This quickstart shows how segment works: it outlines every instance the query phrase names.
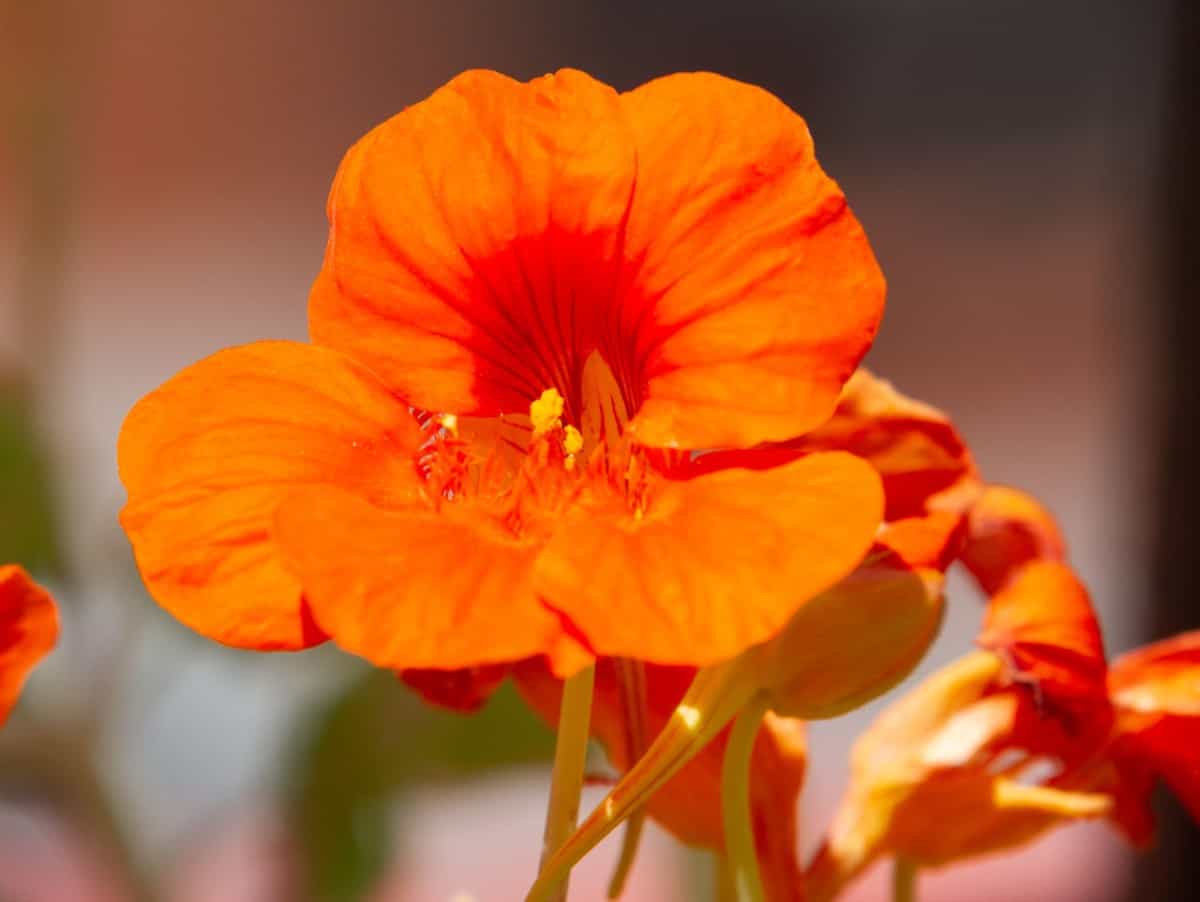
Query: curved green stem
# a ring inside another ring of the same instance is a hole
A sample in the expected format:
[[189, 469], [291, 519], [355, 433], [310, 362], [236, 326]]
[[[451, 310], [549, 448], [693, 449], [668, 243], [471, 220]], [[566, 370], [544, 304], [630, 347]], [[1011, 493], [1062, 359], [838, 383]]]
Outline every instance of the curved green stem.
[[633, 865], [644, 827], [646, 814], [644, 807], [631, 814], [627, 820], [618, 861], [611, 877], [607, 892], [607, 898], [615, 900], [623, 894], [628, 877]]
[[538, 877], [526, 896], [526, 902], [551, 902], [556, 887], [565, 880], [572, 867], [613, 830], [649, 800], [653, 793], [706, 746], [755, 694], [754, 683], [744, 679], [742, 659], [735, 660], [700, 671], [672, 716], [646, 752], [631, 768], [563, 846], [544, 864]]
[[912, 860], [898, 855], [894, 860], [892, 878], [892, 896], [893, 902], [915, 902], [916, 896], [916, 888], [917, 866]]
[[[645, 753], [649, 744], [646, 717], [647, 695], [645, 669], [643, 662], [625, 658], [616, 658], [614, 663], [626, 727], [626, 757], [630, 764], [640, 759]], [[618, 861], [611, 877], [607, 893], [609, 899], [617, 899], [622, 895], [634, 862], [644, 829], [646, 812], [644, 807], [633, 811], [627, 819]]]
[[716, 902], [737, 902], [735, 885], [728, 857], [723, 852], [716, 852], [714, 856], [714, 893]]
[[758, 696], [735, 720], [726, 749], [722, 770], [722, 811], [726, 853], [731, 867], [736, 899], [740, 902], [765, 902], [765, 895], [760, 874], [750, 805], [750, 776], [752, 755], [756, 737], [764, 715], [769, 705], [768, 696]]
[[[561, 701], [551, 785], [546, 818], [541, 864], [542, 869], [575, 830], [578, 814], [586, 761], [587, 745], [590, 733], [590, 719], [595, 673], [593, 665], [585, 668], [565, 681]], [[555, 902], [566, 899], [568, 881], [564, 878], [549, 898]]]

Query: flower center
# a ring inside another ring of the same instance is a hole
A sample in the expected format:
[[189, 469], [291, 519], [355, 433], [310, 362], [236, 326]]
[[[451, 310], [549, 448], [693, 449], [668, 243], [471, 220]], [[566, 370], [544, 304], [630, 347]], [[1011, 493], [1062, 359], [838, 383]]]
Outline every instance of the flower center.
[[551, 386], [529, 405], [528, 425], [523, 418], [461, 418], [451, 414], [422, 416], [429, 437], [418, 454], [417, 467], [423, 478], [427, 502], [436, 510], [448, 503], [470, 505], [481, 516], [495, 521], [517, 539], [550, 532], [568, 507], [583, 497], [589, 505], [622, 508], [639, 521], [645, 514], [655, 482], [656, 469], [645, 452], [622, 435], [615, 417], [607, 424], [587, 424], [590, 440], [585, 439], [585, 430], [562, 422], [567, 407], [563, 395]]

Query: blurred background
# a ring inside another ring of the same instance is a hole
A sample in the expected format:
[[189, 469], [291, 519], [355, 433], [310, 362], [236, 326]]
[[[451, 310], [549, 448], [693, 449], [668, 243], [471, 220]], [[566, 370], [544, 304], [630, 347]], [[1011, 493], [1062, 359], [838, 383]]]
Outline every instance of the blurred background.
[[[491, 67], [521, 78], [572, 65], [625, 90], [667, 71], [709, 69], [765, 86], [808, 119], [823, 166], [843, 185], [890, 279], [889, 311], [870, 364], [904, 390], [951, 412], [990, 478], [1033, 490], [1058, 514], [1104, 618], [1111, 653], [1200, 622], [1194, 571], [1198, 379], [1188, 340], [1200, 327], [1196, 304], [1197, 17], [1193, 0], [990, 0], [796, 0], [670, 3], [443, 2], [243, 0], [0, 0], [0, 559], [21, 561], [52, 586], [65, 609], [61, 648], [38, 672], [0, 740], [0, 898], [6, 901], [441, 902], [466, 892], [481, 902], [518, 900], [535, 866], [552, 739], [508, 690], [471, 720], [426, 709], [392, 680], [328, 649], [275, 657], [234, 652], [195, 638], [146, 599], [115, 517], [124, 499], [115, 471], [115, 436], [130, 405], [181, 367], [223, 346], [269, 337], [304, 338], [306, 293], [323, 254], [325, 193], [341, 154], [357, 136], [467, 67]], [[1103, 825], [1070, 826], [1029, 851], [924, 877], [922, 898], [964, 901], [1190, 899], [1200, 860], [1198, 831], [1166, 800], [1157, 852], [1137, 860]], [[803, 802], [805, 846], [811, 848], [845, 784], [847, 747], [878, 706], [813, 729], [813, 774]], [[627, 899], [707, 899], [708, 860], [652, 832]], [[980, 611], [965, 584], [953, 583], [949, 624], [922, 674], [961, 653], [974, 633]], [[571, 898], [600, 899], [613, 848], [584, 867]], [[883, 898], [885, 874], [873, 874], [852, 898]]]

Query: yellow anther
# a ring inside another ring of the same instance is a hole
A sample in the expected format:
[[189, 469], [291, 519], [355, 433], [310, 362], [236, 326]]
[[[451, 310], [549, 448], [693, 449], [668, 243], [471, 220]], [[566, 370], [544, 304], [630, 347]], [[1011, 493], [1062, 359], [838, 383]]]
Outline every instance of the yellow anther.
[[543, 435], [561, 426], [561, 419], [564, 409], [564, 400], [560, 393], [554, 388], [548, 388], [530, 406], [530, 414], [533, 430], [535, 436]]
[[453, 414], [442, 414], [438, 419], [439, 424], [444, 428], [449, 435], [457, 437], [458, 433], [458, 417]]
[[577, 454], [583, 449], [583, 437], [579, 430], [572, 425], [567, 425], [564, 430], [563, 447], [565, 454], [572, 456]]

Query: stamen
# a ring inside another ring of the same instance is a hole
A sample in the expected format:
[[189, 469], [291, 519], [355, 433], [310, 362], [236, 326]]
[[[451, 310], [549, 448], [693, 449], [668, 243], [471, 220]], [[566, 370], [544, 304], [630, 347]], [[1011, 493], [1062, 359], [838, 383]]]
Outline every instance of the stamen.
[[567, 425], [564, 430], [563, 445], [564, 455], [564, 466], [569, 471], [573, 470], [576, 464], [577, 455], [583, 449], [583, 437], [579, 430], [572, 425]]
[[579, 430], [573, 425], [567, 425], [564, 430], [563, 448], [567, 455], [576, 455], [583, 449], [583, 437]]
[[530, 416], [533, 428], [534, 436], [543, 435], [561, 427], [561, 418], [564, 411], [564, 400], [561, 394], [554, 388], [547, 388], [538, 399], [530, 404]]

